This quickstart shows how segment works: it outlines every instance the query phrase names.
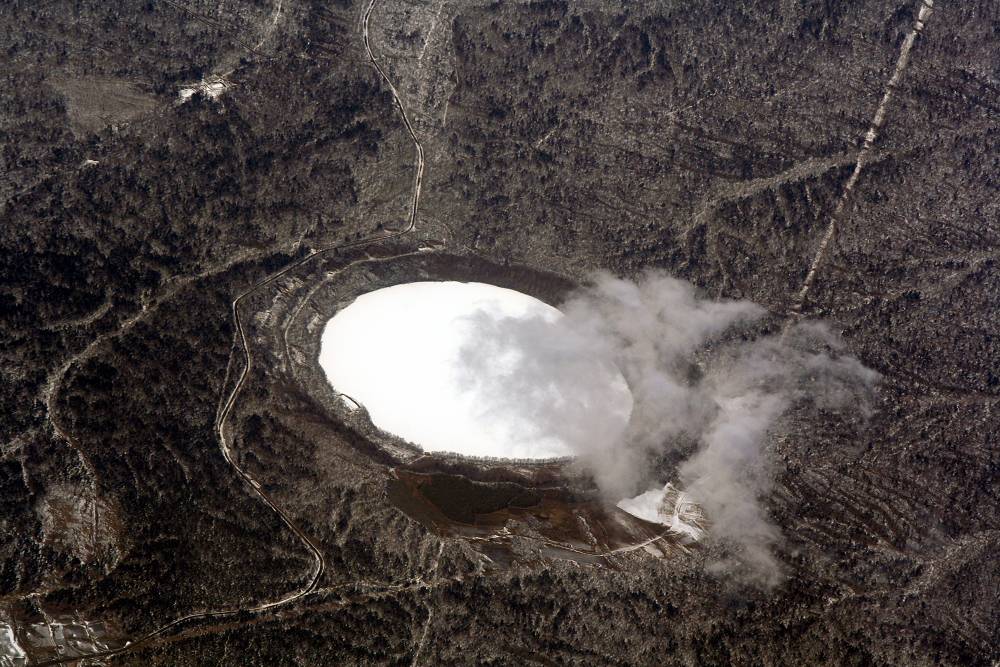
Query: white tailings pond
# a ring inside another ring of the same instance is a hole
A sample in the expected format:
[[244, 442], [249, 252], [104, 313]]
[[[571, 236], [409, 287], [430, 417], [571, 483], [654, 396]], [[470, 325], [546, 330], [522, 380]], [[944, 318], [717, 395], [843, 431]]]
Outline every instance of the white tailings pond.
[[[562, 420], [577, 420], [581, 413], [608, 427], [609, 438], [621, 435], [627, 424], [633, 402], [625, 380], [611, 361], [567, 353], [557, 360], [564, 368], [553, 368], [552, 350], [558, 346], [560, 311], [523, 293], [482, 283], [418, 282], [381, 289], [361, 296], [329, 321], [322, 335], [320, 363], [334, 389], [364, 406], [376, 426], [422, 447], [425, 451], [452, 452], [469, 456], [526, 459], [543, 459], [575, 455], [574, 443], [566, 440], [572, 429], [552, 428]], [[517, 320], [530, 320], [531, 337], [509, 334], [526, 328], [508, 325]], [[531, 372], [543, 367], [554, 372]]]

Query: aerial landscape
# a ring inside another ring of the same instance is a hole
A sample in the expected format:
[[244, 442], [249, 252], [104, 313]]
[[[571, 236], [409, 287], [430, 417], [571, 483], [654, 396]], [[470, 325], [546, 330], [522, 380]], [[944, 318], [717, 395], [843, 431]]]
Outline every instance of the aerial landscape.
[[0, 4], [0, 240], [0, 667], [57, 665], [1000, 665], [1000, 4], [987, 0], [638, 0], [13, 0]]

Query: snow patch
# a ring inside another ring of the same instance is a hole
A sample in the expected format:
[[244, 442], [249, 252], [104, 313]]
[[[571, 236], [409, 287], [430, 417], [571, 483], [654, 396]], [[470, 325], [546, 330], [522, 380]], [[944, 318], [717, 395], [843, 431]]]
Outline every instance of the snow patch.
[[18, 643], [12, 626], [5, 624], [0, 624], [0, 667], [24, 667], [27, 663], [27, 655]]
[[650, 522], [668, 526], [672, 532], [685, 535], [694, 540], [700, 540], [704, 534], [704, 515], [699, 506], [691, 500], [689, 495], [675, 488], [670, 482], [661, 489], [652, 489], [632, 498], [622, 499], [617, 503], [617, 507], [636, 517]]
[[184, 103], [190, 100], [197, 92], [201, 92], [212, 99], [217, 99], [224, 92], [233, 86], [232, 82], [227, 81], [224, 77], [214, 76], [207, 79], [203, 79], [198, 83], [180, 89], [179, 94], [179, 102]]

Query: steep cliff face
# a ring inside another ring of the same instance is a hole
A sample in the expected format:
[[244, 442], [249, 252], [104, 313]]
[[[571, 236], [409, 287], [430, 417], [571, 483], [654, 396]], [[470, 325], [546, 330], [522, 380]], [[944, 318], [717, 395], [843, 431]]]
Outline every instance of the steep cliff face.
[[[998, 9], [993, 2], [633, 2], [169, 1], [129, 3], [8, 2], [0, 11], [7, 59], [0, 66], [0, 401], [0, 660], [16, 660], [14, 644], [36, 662], [60, 658], [42, 627], [106, 628], [77, 646], [128, 647], [107, 660], [123, 664], [524, 664], [989, 664], [997, 659], [1000, 531], [997, 484], [1000, 399], [998, 169]], [[743, 586], [707, 565], [726, 561], [725, 546], [708, 543], [657, 559], [639, 549], [583, 563], [552, 557], [527, 533], [493, 552], [439, 531], [397, 507], [389, 483], [407, 445], [390, 442], [316, 393], [312, 350], [323, 310], [345, 305], [323, 292], [339, 276], [349, 276], [349, 293], [429, 276], [410, 256], [498, 285], [514, 271], [543, 272], [530, 293], [555, 295], [600, 268], [631, 276], [653, 267], [693, 282], [711, 297], [750, 298], [771, 311], [770, 332], [804, 317], [827, 320], [861, 361], [881, 374], [880, 405], [865, 419], [794, 410], [770, 438], [776, 484], [764, 506], [785, 537], [778, 555], [788, 579], [772, 591]]]

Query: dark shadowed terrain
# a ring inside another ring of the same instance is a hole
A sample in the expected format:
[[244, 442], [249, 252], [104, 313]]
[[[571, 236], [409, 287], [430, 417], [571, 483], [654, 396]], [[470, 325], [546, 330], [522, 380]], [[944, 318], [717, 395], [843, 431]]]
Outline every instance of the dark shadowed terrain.
[[[874, 0], [481, 2], [468, 0], [9, 0], [0, 11], [0, 667], [59, 662], [93, 665], [732, 665], [995, 665], [1000, 658], [1000, 140], [1000, 4], [986, 0]], [[788, 578], [766, 591], [709, 567], [726, 547], [710, 543], [639, 548], [649, 525], [581, 537], [570, 516], [612, 526], [584, 480], [557, 468], [425, 459], [337, 401], [316, 365], [321, 324], [359, 293], [411, 280], [464, 279], [515, 287], [554, 302], [598, 268], [632, 277], [651, 267], [690, 281], [711, 297], [748, 298], [768, 308], [770, 332], [802, 317], [826, 320], [862, 362], [882, 375], [874, 414], [845, 416], [805, 407], [791, 412], [769, 439], [777, 480], [764, 505], [784, 536], [778, 556]]]

